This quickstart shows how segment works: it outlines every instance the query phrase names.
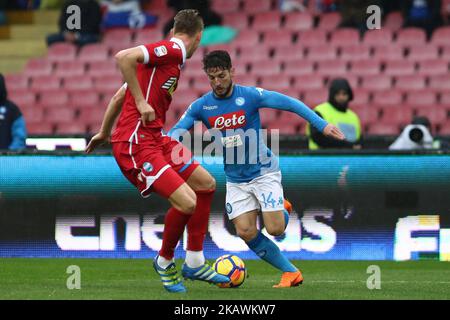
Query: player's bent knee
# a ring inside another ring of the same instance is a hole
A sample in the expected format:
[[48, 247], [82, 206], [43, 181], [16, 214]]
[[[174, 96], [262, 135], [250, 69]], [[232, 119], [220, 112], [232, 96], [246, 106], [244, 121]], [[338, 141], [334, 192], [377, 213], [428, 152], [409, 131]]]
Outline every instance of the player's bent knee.
[[275, 225], [267, 226], [266, 225], [266, 229], [269, 234], [273, 236], [279, 236], [283, 234], [285, 230], [285, 226], [282, 224], [273, 224]]
[[246, 242], [248, 242], [255, 238], [257, 235], [257, 229], [255, 228], [249, 227], [247, 228], [239, 228], [237, 229], [237, 233], [240, 238]]

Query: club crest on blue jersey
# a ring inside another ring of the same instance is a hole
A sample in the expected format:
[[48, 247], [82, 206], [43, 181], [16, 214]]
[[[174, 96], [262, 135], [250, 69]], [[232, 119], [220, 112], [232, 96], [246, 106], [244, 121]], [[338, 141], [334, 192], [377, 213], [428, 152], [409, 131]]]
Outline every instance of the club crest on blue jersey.
[[235, 99], [235, 102], [237, 106], [243, 106], [245, 103], [245, 99], [243, 97], [239, 97]]

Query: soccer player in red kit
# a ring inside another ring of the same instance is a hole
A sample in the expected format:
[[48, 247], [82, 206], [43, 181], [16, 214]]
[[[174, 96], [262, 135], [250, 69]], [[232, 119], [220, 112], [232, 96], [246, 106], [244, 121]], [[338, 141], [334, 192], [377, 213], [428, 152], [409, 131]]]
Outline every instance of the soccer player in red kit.
[[187, 225], [188, 237], [186, 259], [182, 269], [182, 277], [214, 283], [230, 282], [229, 278], [215, 272], [205, 261], [203, 253], [203, 244], [207, 229], [211, 203], [215, 188], [215, 180], [206, 170], [193, 160], [190, 151], [178, 142], [161, 133], [165, 120], [165, 115], [168, 110], [180, 76], [181, 67], [193, 54], [199, 45], [203, 29], [203, 22], [197, 10], [186, 9], [178, 12], [174, 19], [173, 37], [169, 40], [165, 40], [120, 51], [115, 57], [126, 83], [111, 99], [105, 114], [100, 132], [92, 138], [86, 149], [89, 153], [98, 145], [108, 141], [113, 124], [119, 114], [119, 119], [111, 140], [114, 156], [122, 172], [129, 181], [138, 188], [143, 197], [148, 197], [152, 191], [169, 200], [171, 206], [165, 217], [162, 247], [153, 264], [155, 269], [160, 276], [164, 286], [169, 292], [186, 292], [173, 260], [175, 248]]

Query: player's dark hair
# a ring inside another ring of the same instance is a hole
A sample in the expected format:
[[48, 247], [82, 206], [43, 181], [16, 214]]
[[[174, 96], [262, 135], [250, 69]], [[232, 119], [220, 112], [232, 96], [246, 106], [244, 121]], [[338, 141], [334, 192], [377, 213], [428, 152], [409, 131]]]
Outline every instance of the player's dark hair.
[[175, 15], [174, 20], [174, 34], [179, 33], [184, 33], [192, 37], [196, 35], [199, 32], [203, 30], [204, 26], [203, 20], [198, 10], [192, 9], [185, 9], [180, 11]]
[[227, 51], [221, 50], [215, 50], [205, 55], [203, 59], [203, 68], [206, 73], [207, 68], [208, 69], [213, 68], [218, 68], [223, 70], [227, 70], [231, 69], [232, 65], [230, 56]]

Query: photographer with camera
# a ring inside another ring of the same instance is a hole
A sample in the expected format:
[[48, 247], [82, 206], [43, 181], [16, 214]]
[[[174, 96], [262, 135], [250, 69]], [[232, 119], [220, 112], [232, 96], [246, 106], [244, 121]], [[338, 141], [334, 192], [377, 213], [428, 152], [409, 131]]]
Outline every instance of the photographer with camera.
[[423, 116], [413, 117], [411, 124], [407, 125], [402, 132], [398, 138], [390, 145], [389, 150], [407, 150], [430, 149], [440, 149], [440, 143], [438, 140], [434, 140], [431, 134], [431, 124], [428, 118]]

